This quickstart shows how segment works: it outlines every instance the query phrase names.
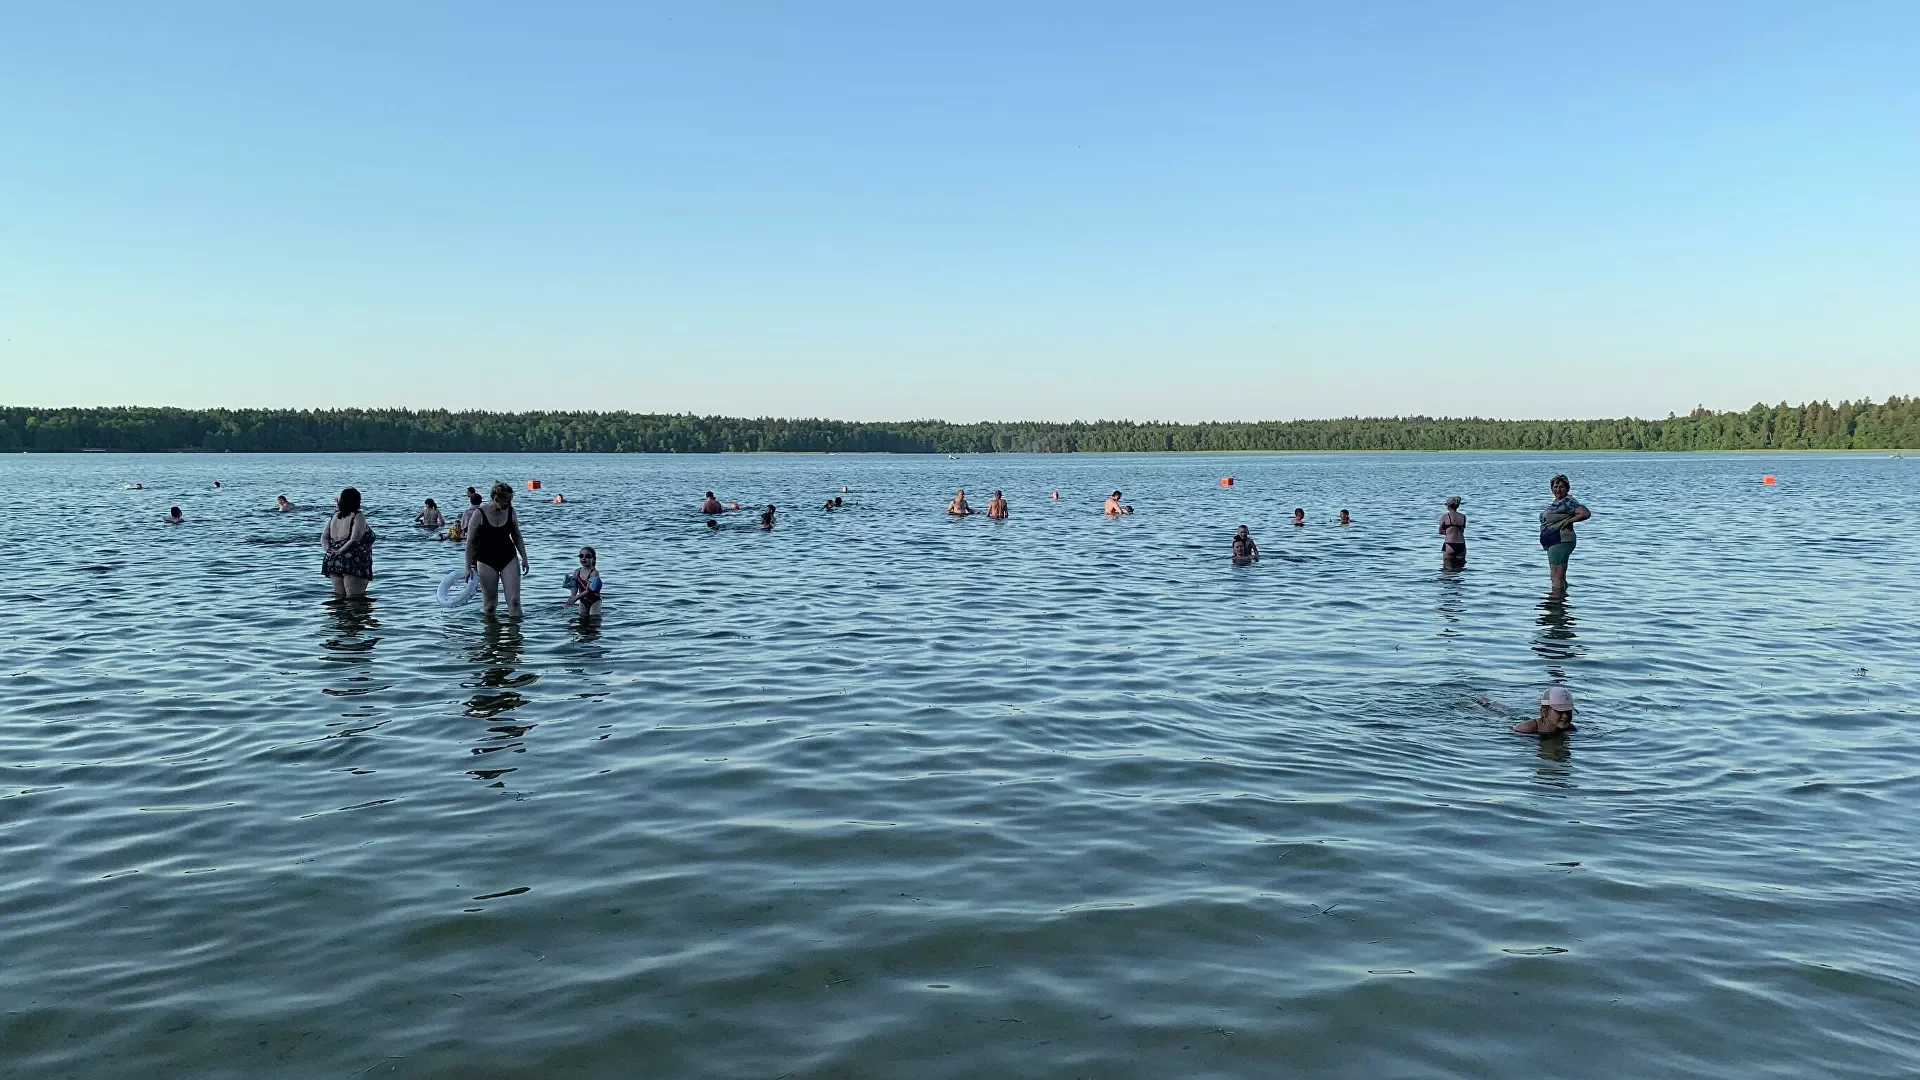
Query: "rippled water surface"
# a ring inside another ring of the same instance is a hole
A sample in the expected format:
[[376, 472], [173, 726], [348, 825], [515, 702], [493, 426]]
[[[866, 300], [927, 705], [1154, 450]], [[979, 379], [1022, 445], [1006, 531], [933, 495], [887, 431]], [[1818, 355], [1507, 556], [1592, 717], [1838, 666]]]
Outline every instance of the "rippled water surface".
[[[504, 1076], [607, 1077], [1891, 1077], [1920, 1075], [1920, 735], [1920, 462], [1868, 456], [618, 457], [81, 455], [0, 461], [9, 497], [0, 776], [0, 1072], [10, 1077]], [[459, 555], [408, 527], [423, 496], [453, 507], [465, 485], [532, 477], [568, 504], [522, 503], [534, 570], [523, 620], [436, 606], [434, 585]], [[379, 540], [370, 603], [338, 607], [318, 571], [323, 508], [274, 514], [274, 495], [322, 508], [345, 483], [363, 490]], [[1589, 507], [1564, 603], [1550, 598], [1534, 522], [1549, 475], [1564, 469]], [[1576, 694], [1580, 732], [1548, 741], [1513, 736], [1481, 695], [1523, 714], [1552, 682]], [[582, 542], [599, 547], [609, 598], [598, 626], [571, 616], [559, 581]], [[1441, 574], [1433, 522], [1450, 492], [1466, 496], [1471, 565]], [[1008, 491], [1012, 521], [947, 520], [939, 510], [956, 486]], [[711, 535], [693, 509], [704, 489], [782, 514], [771, 534], [737, 514]], [[1235, 524], [1250, 524], [1265, 561], [1236, 571], [1225, 558]], [[1097, 507], [1115, 487], [1139, 513], [1106, 522]], [[816, 509], [845, 484], [847, 511]]]

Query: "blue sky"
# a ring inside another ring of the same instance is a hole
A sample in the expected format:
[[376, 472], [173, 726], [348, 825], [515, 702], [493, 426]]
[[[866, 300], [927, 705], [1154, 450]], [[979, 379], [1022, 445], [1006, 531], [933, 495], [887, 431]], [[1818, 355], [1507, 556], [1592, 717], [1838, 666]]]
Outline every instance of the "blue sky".
[[1920, 391], [1920, 4], [1655, 4], [470, 4], [16, 4], [0, 29], [0, 403], [589, 408], [884, 419], [1229, 419], [1401, 414], [1586, 417]]

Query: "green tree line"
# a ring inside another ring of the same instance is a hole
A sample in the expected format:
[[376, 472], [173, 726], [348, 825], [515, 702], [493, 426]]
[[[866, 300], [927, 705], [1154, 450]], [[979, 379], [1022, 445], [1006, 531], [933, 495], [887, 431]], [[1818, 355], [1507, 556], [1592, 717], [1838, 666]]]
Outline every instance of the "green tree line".
[[1125, 421], [972, 423], [917, 421], [884, 423], [607, 412], [537, 412], [517, 413], [342, 409], [320, 410], [0, 407], [0, 451], [243, 452], [595, 452], [608, 453], [829, 452], [923, 453], [1252, 451], [1627, 450], [1891, 449], [1920, 447], [1920, 397], [1754, 406], [1744, 411], [1697, 410], [1665, 419], [1529, 420], [1411, 417], [1182, 424]]

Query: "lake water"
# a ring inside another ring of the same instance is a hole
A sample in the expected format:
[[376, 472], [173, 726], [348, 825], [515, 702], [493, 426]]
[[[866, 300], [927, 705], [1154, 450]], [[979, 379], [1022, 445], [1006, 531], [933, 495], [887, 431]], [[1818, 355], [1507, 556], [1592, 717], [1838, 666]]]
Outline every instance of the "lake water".
[[[0, 797], [0, 1071], [8, 1077], [1544, 1077], [1899, 1077], [1920, 1074], [1920, 461], [1864, 456], [1431, 455], [859, 457], [124, 456], [9, 457]], [[435, 605], [434, 585], [459, 555], [408, 527], [423, 496], [456, 508], [465, 485], [531, 477], [569, 504], [522, 503], [534, 569], [520, 622]], [[345, 483], [363, 490], [379, 540], [370, 605], [332, 606], [315, 541], [326, 510], [272, 513], [274, 495], [322, 508]], [[1559, 470], [1589, 507], [1564, 602], [1551, 600], [1534, 518]], [[1577, 696], [1580, 731], [1557, 741], [1515, 737], [1480, 695], [1522, 714], [1554, 682]], [[598, 626], [571, 617], [560, 581], [582, 542], [598, 546], [609, 598]], [[1446, 493], [1466, 496], [1471, 565], [1441, 574], [1434, 525]], [[705, 489], [782, 512], [771, 534], [737, 514], [711, 535], [693, 509]], [[946, 520], [939, 510], [961, 484], [980, 507], [994, 486], [1008, 491], [1012, 521]], [[1250, 524], [1266, 559], [1238, 571], [1225, 558], [1236, 524]], [[1114, 487], [1139, 511], [1115, 522], [1097, 512]], [[846, 512], [816, 509], [845, 484]]]

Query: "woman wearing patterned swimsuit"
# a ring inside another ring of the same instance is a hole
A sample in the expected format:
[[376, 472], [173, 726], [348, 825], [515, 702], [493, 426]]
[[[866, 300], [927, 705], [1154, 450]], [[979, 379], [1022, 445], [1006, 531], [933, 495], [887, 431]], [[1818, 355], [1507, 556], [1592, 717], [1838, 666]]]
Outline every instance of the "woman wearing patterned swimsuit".
[[491, 615], [496, 609], [499, 591], [504, 586], [509, 614], [516, 617], [521, 614], [520, 595], [520, 579], [529, 569], [525, 547], [512, 506], [513, 489], [503, 482], [496, 482], [491, 489], [491, 499], [477, 508], [467, 534], [466, 561], [469, 574], [477, 572], [482, 592], [484, 610]]
[[322, 572], [331, 579], [335, 598], [364, 597], [368, 583], [373, 577], [372, 548], [375, 538], [361, 510], [361, 496], [356, 488], [348, 487], [338, 497], [336, 514], [330, 518], [321, 538], [324, 552]]
[[1558, 474], [1550, 480], [1550, 491], [1555, 499], [1540, 513], [1541, 543], [1546, 552], [1549, 566], [1551, 590], [1556, 593], [1565, 592], [1567, 565], [1577, 544], [1573, 528], [1574, 523], [1590, 518], [1590, 510], [1571, 497], [1569, 480], [1565, 474]]

